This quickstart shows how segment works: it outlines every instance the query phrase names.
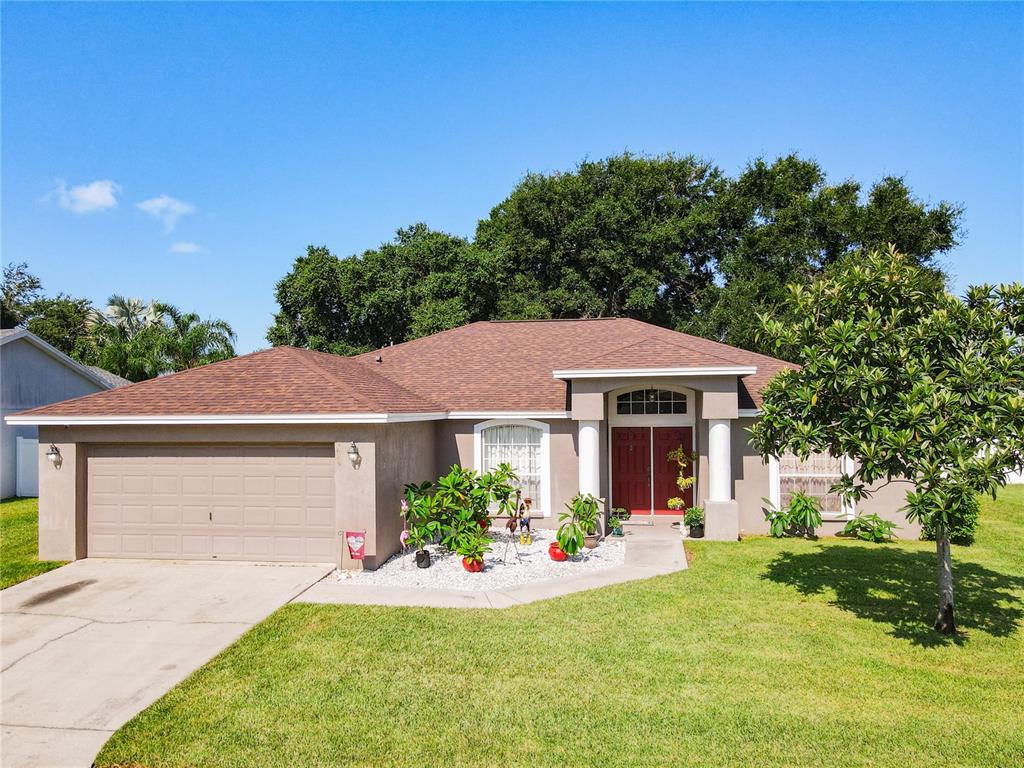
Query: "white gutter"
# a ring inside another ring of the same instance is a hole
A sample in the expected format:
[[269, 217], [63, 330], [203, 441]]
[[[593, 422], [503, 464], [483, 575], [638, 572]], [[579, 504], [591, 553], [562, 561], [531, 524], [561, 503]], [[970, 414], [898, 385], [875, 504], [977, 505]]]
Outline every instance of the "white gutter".
[[580, 369], [558, 370], [553, 371], [553, 377], [557, 379], [618, 378], [681, 377], [706, 376], [743, 376], [755, 374], [757, 370], [756, 366], [728, 366], [721, 367], [650, 368], [644, 369]]
[[360, 424], [395, 423], [447, 419], [447, 412], [428, 413], [288, 414], [218, 415], [101, 415], [97, 416], [21, 415], [9, 415], [5, 420], [9, 424], [52, 426], [179, 425], [339, 424]]
[[502, 418], [519, 419], [567, 419], [572, 417], [569, 411], [496, 411], [449, 411], [447, 419], [498, 419]]

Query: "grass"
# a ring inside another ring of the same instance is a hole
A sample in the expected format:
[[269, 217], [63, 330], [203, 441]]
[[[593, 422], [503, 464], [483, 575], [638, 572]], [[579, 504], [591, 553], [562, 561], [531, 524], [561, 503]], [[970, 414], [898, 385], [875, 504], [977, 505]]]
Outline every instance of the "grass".
[[64, 565], [62, 561], [42, 561], [38, 559], [38, 500], [34, 498], [16, 498], [0, 501], [0, 590]]
[[1004, 766], [1024, 764], [1024, 691], [1024, 488], [1018, 487], [983, 505], [981, 532], [975, 547], [954, 549], [962, 635], [943, 639], [927, 627], [935, 612], [933, 545], [921, 542], [880, 545], [834, 539], [817, 542], [755, 538], [736, 543], [696, 543], [690, 571], [501, 611], [295, 605], [283, 608], [115, 733], [98, 758], [97, 766], [577, 766]]

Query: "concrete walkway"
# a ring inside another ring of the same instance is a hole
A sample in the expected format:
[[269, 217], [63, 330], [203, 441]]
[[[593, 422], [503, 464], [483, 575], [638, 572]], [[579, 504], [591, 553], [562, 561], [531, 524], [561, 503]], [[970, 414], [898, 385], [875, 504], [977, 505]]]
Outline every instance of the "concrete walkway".
[[280, 606], [333, 570], [333, 566], [113, 560], [85, 559], [0, 591], [0, 764], [5, 768], [87, 768], [110, 734]]
[[293, 602], [456, 608], [505, 608], [620, 583], [679, 571], [687, 567], [684, 549], [678, 530], [668, 527], [667, 521], [650, 526], [630, 525], [625, 527], [626, 547], [625, 564], [595, 573], [561, 579], [552, 579], [501, 590], [452, 590], [360, 585], [328, 578], [317, 583], [295, 598]]

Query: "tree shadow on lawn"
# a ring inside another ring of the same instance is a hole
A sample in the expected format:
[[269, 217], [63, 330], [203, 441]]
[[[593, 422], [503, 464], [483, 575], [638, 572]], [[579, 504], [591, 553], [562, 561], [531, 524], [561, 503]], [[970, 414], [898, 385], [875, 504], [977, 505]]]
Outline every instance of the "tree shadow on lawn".
[[[961, 633], [951, 637], [933, 631], [931, 624], [937, 611], [936, 560], [934, 553], [908, 551], [884, 546], [868, 547], [839, 544], [825, 544], [808, 553], [782, 552], [768, 566], [762, 578], [793, 586], [803, 595], [815, 595], [834, 590], [836, 597], [830, 603], [861, 618], [890, 625], [892, 635], [925, 646], [938, 646], [953, 643], [962, 644], [966, 639]], [[1009, 636], [1017, 630], [1024, 614], [1021, 597], [1013, 592], [1024, 589], [1024, 577], [1004, 574], [970, 562], [958, 562], [954, 559], [954, 571], [957, 620], [960, 629], [975, 629], [997, 637]]]

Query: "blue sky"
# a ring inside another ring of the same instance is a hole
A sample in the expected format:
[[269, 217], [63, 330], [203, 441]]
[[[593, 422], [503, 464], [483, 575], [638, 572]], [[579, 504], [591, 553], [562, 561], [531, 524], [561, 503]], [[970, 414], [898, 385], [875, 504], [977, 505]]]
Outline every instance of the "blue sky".
[[946, 260], [955, 285], [1024, 278], [1022, 133], [1024, 6], [1017, 4], [650, 5], [28, 4], [2, 4], [2, 260], [27, 261], [49, 294], [62, 291], [101, 302], [112, 292], [164, 300], [230, 321], [239, 333], [239, 352], [260, 348], [275, 307], [272, 287], [309, 243], [325, 244], [338, 255], [359, 252], [391, 238], [396, 228], [418, 222], [466, 236], [526, 171], [567, 170], [580, 160], [622, 152], [698, 154], [734, 173], [753, 157], [797, 151], [820, 162], [834, 181], [851, 177], [868, 184], [887, 174], [904, 175], [916, 194], [934, 203], [945, 198], [966, 206], [964, 243]]

